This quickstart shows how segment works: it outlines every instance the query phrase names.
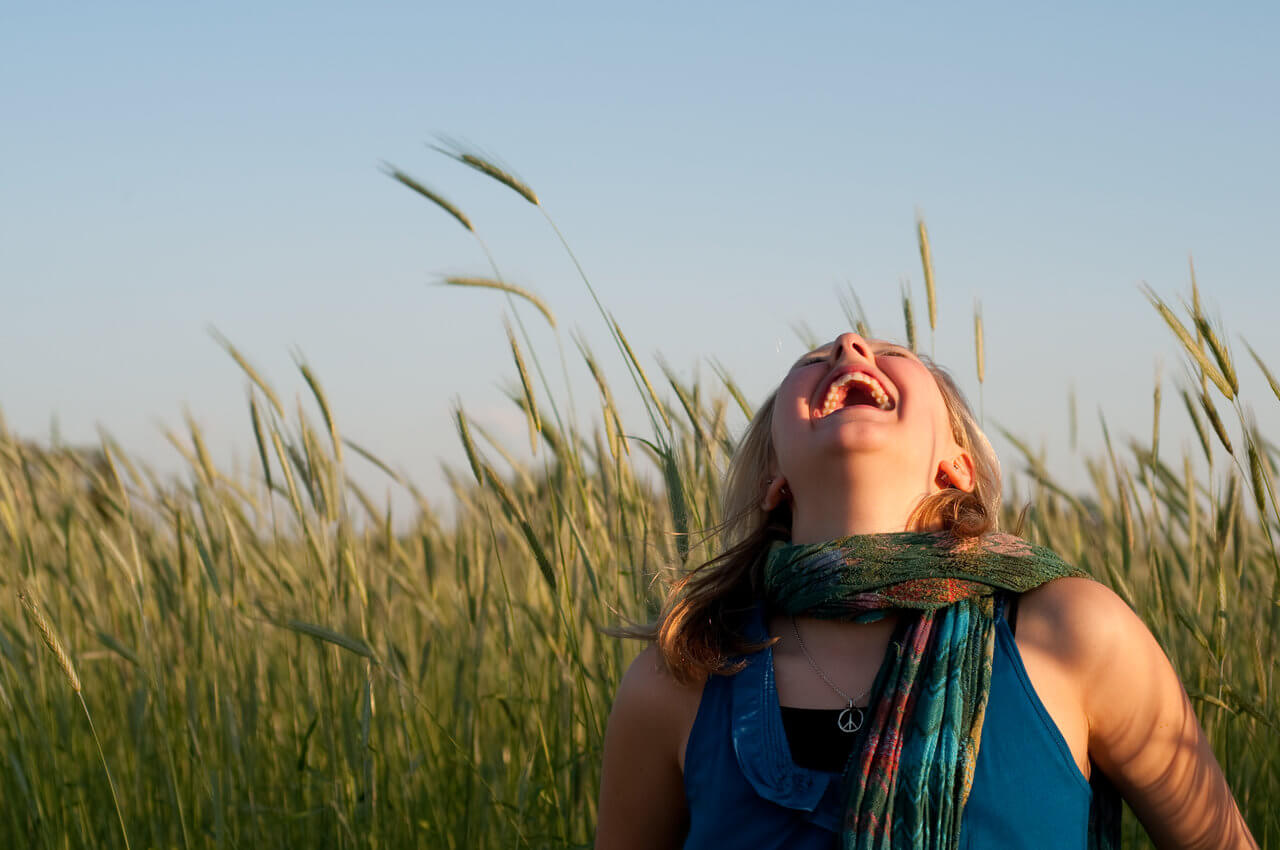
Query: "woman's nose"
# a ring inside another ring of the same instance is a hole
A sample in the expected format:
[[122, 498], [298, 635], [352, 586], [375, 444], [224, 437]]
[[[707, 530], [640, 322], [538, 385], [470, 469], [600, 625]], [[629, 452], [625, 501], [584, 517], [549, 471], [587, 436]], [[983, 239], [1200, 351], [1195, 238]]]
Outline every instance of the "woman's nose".
[[834, 351], [837, 358], [849, 356], [865, 359], [870, 359], [870, 347], [866, 340], [858, 334], [853, 332], [847, 332], [836, 337]]

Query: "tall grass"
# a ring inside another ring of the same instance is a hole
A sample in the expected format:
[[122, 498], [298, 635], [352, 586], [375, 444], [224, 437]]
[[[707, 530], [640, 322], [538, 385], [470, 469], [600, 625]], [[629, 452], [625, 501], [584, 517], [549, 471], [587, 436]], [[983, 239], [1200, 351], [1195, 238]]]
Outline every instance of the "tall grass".
[[[457, 516], [447, 524], [389, 462], [342, 434], [318, 376], [300, 362], [312, 409], [290, 411], [230, 341], [220, 340], [248, 380], [245, 421], [257, 449], [259, 469], [237, 477], [211, 462], [197, 422], [169, 437], [189, 464], [180, 480], [160, 478], [105, 438], [92, 450], [23, 440], [0, 424], [0, 699], [7, 721], [0, 725], [0, 847], [71, 848], [114, 846], [124, 833], [139, 847], [223, 848], [584, 847], [592, 841], [602, 736], [615, 683], [637, 647], [601, 635], [598, 626], [652, 616], [671, 577], [712, 554], [714, 543], [696, 532], [716, 521], [720, 479], [750, 405], [722, 365], [714, 382], [683, 384], [666, 364], [656, 385], [617, 322], [600, 307], [647, 415], [643, 426], [625, 422], [606, 371], [581, 339], [576, 346], [595, 383], [600, 414], [580, 422], [544, 381], [536, 389], [525, 358], [541, 376], [538, 352], [507, 330], [520, 383], [511, 400], [528, 418], [535, 459], [527, 464], [458, 408], [455, 419], [468, 467], [447, 472]], [[1263, 847], [1280, 847], [1280, 711], [1277, 707], [1277, 447], [1256, 431], [1241, 400], [1230, 351], [1195, 299], [1184, 320], [1152, 290], [1151, 302], [1181, 343], [1194, 374], [1181, 396], [1199, 431], [1206, 465], [1158, 454], [1159, 419], [1150, 444], [1108, 445], [1106, 456], [1084, 459], [1092, 489], [1073, 493], [1052, 480], [1045, 460], [1017, 439], [1030, 481], [1026, 533], [1108, 582], [1143, 616], [1181, 674], [1252, 829]], [[420, 507], [408, 530], [348, 476], [348, 465], [368, 463], [408, 489]], [[61, 655], [41, 647], [50, 637], [23, 617], [17, 591], [27, 587], [62, 633]], [[455, 149], [449, 155], [541, 206], [531, 188], [481, 157]], [[502, 290], [554, 320], [542, 300], [499, 279], [448, 282]], [[931, 334], [935, 330], [934, 284], [927, 235], [919, 222]], [[472, 229], [460, 210], [392, 168], [391, 175]], [[100, 724], [100, 750], [72, 697]], [[1145, 843], [1131, 817], [1126, 826], [1129, 847]]]

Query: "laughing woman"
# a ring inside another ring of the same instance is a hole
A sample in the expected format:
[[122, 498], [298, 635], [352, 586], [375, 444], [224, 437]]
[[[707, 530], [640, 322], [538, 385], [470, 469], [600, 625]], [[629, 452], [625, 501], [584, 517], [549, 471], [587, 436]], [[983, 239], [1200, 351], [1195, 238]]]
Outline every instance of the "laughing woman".
[[1256, 848], [1176, 674], [1143, 622], [1113, 592], [1043, 548], [996, 530], [1001, 487], [998, 462], [950, 377], [902, 347], [848, 333], [798, 360], [752, 421], [729, 468], [724, 509], [726, 550], [682, 580], [619, 687], [605, 738], [596, 850], [632, 848], [1027, 848], [1117, 847], [1121, 795], [1161, 848]]

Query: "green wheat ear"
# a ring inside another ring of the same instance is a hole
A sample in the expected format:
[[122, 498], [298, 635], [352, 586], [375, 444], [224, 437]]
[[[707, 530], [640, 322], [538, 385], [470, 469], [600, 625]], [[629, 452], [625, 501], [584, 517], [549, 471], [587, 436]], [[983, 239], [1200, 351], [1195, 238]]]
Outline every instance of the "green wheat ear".
[[495, 180], [513, 191], [535, 206], [541, 206], [538, 197], [526, 183], [515, 176], [509, 169], [501, 167], [490, 158], [468, 149], [456, 142], [442, 139], [443, 145], [429, 145], [430, 148]]
[[469, 218], [454, 204], [416, 179], [385, 162], [382, 165], [383, 172], [400, 183], [433, 203], [452, 217], [468, 231], [474, 234], [475, 230]]
[[130, 847], [128, 837], [119, 800], [100, 740], [83, 696], [81, 681], [72, 663], [69, 655], [35, 602], [27, 591], [19, 591], [19, 598], [28, 616], [36, 627], [42, 640], [55, 657], [79, 700], [97, 747], [102, 765], [107, 778], [117, 815], [121, 832], [126, 850]]
[[905, 329], [908, 345], [913, 352], [918, 350], [913, 305], [908, 282], [904, 279], [901, 284], [901, 297]]
[[80, 679], [67, 652], [36, 604], [27, 592], [19, 591], [19, 599], [31, 620], [36, 627], [43, 642], [54, 656], [59, 666], [68, 680], [74, 692], [79, 694], [82, 688]]
[[520, 297], [536, 308], [546, 319], [553, 329], [557, 326], [556, 319], [544, 300], [531, 291], [503, 281], [490, 278], [466, 276], [448, 276], [441, 281], [441, 285], [470, 288], [492, 289]]
[[932, 253], [927, 229], [922, 215], [918, 211], [916, 222], [917, 238], [923, 270], [926, 293], [931, 339], [936, 332], [937, 320], [936, 290], [934, 276]]

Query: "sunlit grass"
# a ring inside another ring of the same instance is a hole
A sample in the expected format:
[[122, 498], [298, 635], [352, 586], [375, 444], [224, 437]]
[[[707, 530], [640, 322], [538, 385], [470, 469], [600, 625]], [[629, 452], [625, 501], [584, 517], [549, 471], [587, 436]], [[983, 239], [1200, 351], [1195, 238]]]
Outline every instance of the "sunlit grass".
[[[645, 423], [626, 422], [601, 364], [580, 339], [577, 349], [595, 384], [599, 414], [578, 420], [542, 376], [539, 353], [507, 328], [520, 388], [510, 399], [527, 416], [535, 460], [499, 445], [461, 409], [455, 414], [468, 465], [448, 472], [457, 519], [446, 524], [393, 465], [343, 434], [317, 375], [299, 363], [314, 410], [290, 412], [231, 342], [221, 341], [251, 382], [244, 417], [258, 454], [255, 473], [234, 476], [212, 463], [196, 423], [170, 438], [189, 464], [181, 480], [161, 480], [105, 439], [93, 450], [35, 443], [0, 429], [0, 700], [8, 722], [0, 726], [0, 847], [90, 848], [122, 845], [121, 829], [134, 847], [582, 847], [592, 840], [602, 736], [614, 686], [637, 647], [601, 634], [597, 627], [653, 616], [671, 576], [711, 555], [714, 543], [696, 533], [716, 521], [720, 480], [750, 404], [719, 363], [716, 381], [682, 384], [669, 366], [646, 371], [617, 322], [600, 308], [647, 413]], [[1025, 532], [1109, 583], [1142, 615], [1180, 673], [1255, 835], [1264, 847], [1280, 844], [1280, 711], [1275, 693], [1277, 635], [1276, 448], [1249, 424], [1229, 350], [1194, 298], [1186, 320], [1149, 292], [1201, 380], [1179, 390], [1206, 462], [1158, 455], [1159, 417], [1149, 445], [1108, 446], [1105, 456], [1084, 460], [1092, 487], [1076, 493], [1054, 483], [1045, 460], [1012, 435], [1034, 489], [1010, 504], [1006, 527], [1027, 504]], [[408, 530], [348, 477], [348, 466], [367, 462], [409, 489], [421, 511]], [[528, 185], [464, 150], [449, 154], [541, 206]], [[497, 278], [451, 281], [512, 293], [552, 321], [542, 299]], [[919, 223], [931, 336], [936, 324], [928, 239]], [[49, 635], [24, 618], [18, 591], [39, 602]], [[450, 203], [443, 210], [471, 228], [467, 216]], [[1142, 846], [1130, 817], [1129, 844]]]

